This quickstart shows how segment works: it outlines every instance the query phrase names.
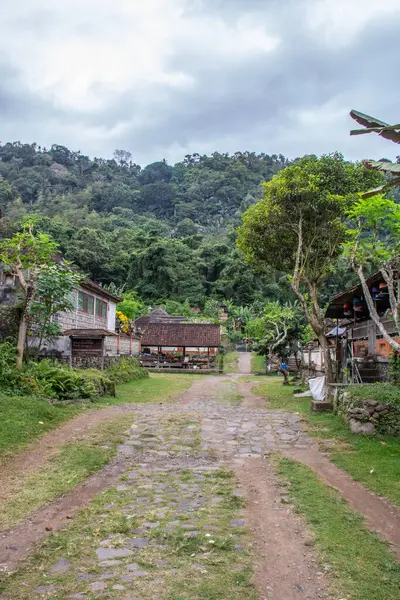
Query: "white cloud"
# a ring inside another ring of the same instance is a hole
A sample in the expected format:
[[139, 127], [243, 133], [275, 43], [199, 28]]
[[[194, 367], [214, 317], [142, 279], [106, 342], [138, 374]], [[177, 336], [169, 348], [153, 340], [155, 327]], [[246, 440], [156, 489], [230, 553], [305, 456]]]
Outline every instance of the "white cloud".
[[364, 155], [363, 148], [375, 144], [377, 154], [386, 155], [379, 138], [349, 139], [351, 122], [346, 115], [352, 106], [386, 120], [398, 120], [396, 80], [391, 74], [397, 67], [394, 56], [400, 45], [394, 32], [400, 20], [400, 0], [388, 0], [381, 4], [367, 0], [185, 0], [74, 0], [56, 3], [52, 0], [20, 0], [4, 5], [0, 14], [0, 71], [0, 123], [3, 139], [37, 141], [42, 144], [61, 143], [90, 154], [110, 156], [115, 147], [126, 147], [141, 162], [157, 160], [165, 156], [173, 161], [190, 152], [234, 151], [243, 149], [293, 155], [343, 150], [352, 157]]
[[375, 0], [314, 0], [307, 6], [306, 17], [306, 21], [311, 31], [327, 43], [331, 45], [341, 46], [345, 46], [351, 43], [356, 36], [373, 20], [378, 20], [391, 15], [400, 14], [400, 0], [386, 0], [382, 3]]

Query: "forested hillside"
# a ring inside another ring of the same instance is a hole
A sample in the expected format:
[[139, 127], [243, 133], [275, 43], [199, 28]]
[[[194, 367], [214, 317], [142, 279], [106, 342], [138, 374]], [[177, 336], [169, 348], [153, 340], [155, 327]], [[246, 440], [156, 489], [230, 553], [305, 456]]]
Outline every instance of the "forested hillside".
[[116, 151], [112, 160], [88, 157], [59, 145], [46, 149], [33, 144], [15, 143], [0, 144], [0, 236], [7, 236], [16, 231], [23, 215], [35, 213], [40, 216], [39, 229], [51, 233], [60, 246], [66, 258], [76, 263], [95, 280], [104, 284], [126, 285], [126, 289], [135, 290], [147, 301], [170, 299], [202, 305], [205, 297], [227, 298], [240, 305], [249, 304], [260, 296], [278, 298], [286, 294], [286, 287], [278, 284], [279, 276], [275, 274], [256, 276], [244, 262], [242, 255], [235, 247], [235, 230], [242, 212], [260, 197], [260, 185], [289, 163], [283, 156], [238, 152], [233, 155], [215, 153], [211, 156], [190, 155], [172, 167], [164, 161], [156, 162], [142, 168], [133, 162], [129, 152]]

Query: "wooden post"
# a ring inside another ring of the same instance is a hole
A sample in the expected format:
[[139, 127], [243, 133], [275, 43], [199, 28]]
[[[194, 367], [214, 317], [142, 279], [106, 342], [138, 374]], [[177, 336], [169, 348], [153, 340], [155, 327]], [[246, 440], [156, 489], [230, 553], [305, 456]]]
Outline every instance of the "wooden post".
[[376, 354], [376, 333], [377, 333], [375, 324], [372, 320], [368, 320], [368, 355], [373, 356], [377, 355]]
[[210, 349], [211, 348], [207, 347], [207, 367], [209, 370], [210, 366]]
[[160, 360], [161, 350], [161, 346], [158, 346], [158, 350], [157, 363], [157, 367], [160, 368]]
[[73, 359], [72, 361], [73, 341], [73, 337], [71, 336], [69, 336], [70, 342], [70, 352], [69, 361], [69, 365], [72, 369]]
[[101, 357], [101, 370], [104, 371], [104, 360], [105, 342], [105, 336], [102, 336], [102, 340]]
[[132, 356], [132, 335], [130, 335], [130, 356]]
[[120, 335], [118, 332], [117, 341], [117, 355], [121, 354], [120, 353]]

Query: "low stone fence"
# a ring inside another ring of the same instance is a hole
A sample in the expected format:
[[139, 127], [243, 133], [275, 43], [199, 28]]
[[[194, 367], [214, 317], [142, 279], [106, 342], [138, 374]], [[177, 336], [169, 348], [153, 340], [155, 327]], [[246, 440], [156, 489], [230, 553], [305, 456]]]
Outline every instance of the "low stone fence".
[[171, 367], [169, 368], [165, 368], [147, 367], [148, 372], [165, 373], [169, 373], [174, 372], [172, 373], [187, 374], [195, 374], [204, 375], [218, 373], [223, 373], [223, 370], [217, 369], [189, 369], [175, 368]]
[[106, 356], [102, 357], [92, 356], [78, 356], [76, 357], [72, 357], [72, 361], [69, 357], [62, 357], [57, 359], [60, 361], [70, 365], [74, 368], [81, 368], [83, 369], [92, 368], [100, 370], [109, 368], [119, 362], [123, 358], [127, 358], [124, 356]]
[[375, 400], [361, 400], [353, 398], [351, 392], [351, 386], [342, 387], [338, 385], [335, 390], [333, 405], [335, 413], [342, 415], [348, 424], [351, 432], [372, 435], [376, 433], [386, 435], [400, 436], [400, 407], [389, 404], [381, 403]]

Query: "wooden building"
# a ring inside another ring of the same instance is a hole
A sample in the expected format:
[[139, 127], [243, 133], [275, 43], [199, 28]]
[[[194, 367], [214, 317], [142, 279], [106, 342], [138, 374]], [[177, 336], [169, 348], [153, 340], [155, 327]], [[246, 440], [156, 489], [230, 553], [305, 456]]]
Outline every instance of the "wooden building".
[[187, 321], [186, 317], [173, 317], [161, 309], [156, 309], [151, 313], [140, 318], [135, 321], [135, 327], [141, 336], [141, 356], [144, 366], [151, 366], [155, 363], [179, 367], [200, 366], [209, 367], [210, 361], [214, 358], [221, 343], [220, 325], [205, 323], [192, 323]]
[[[389, 359], [392, 349], [389, 343], [385, 340], [373, 321], [371, 320], [361, 285], [361, 283], [338, 294], [331, 299], [325, 316], [339, 324], [338, 335], [333, 336], [332, 342], [336, 347], [336, 368], [339, 381], [349, 380], [360, 383], [378, 381], [385, 379], [387, 373]], [[391, 313], [387, 285], [380, 273], [376, 273], [367, 280], [378, 314], [387, 331], [396, 341], [400, 341], [399, 333], [396, 329]]]

